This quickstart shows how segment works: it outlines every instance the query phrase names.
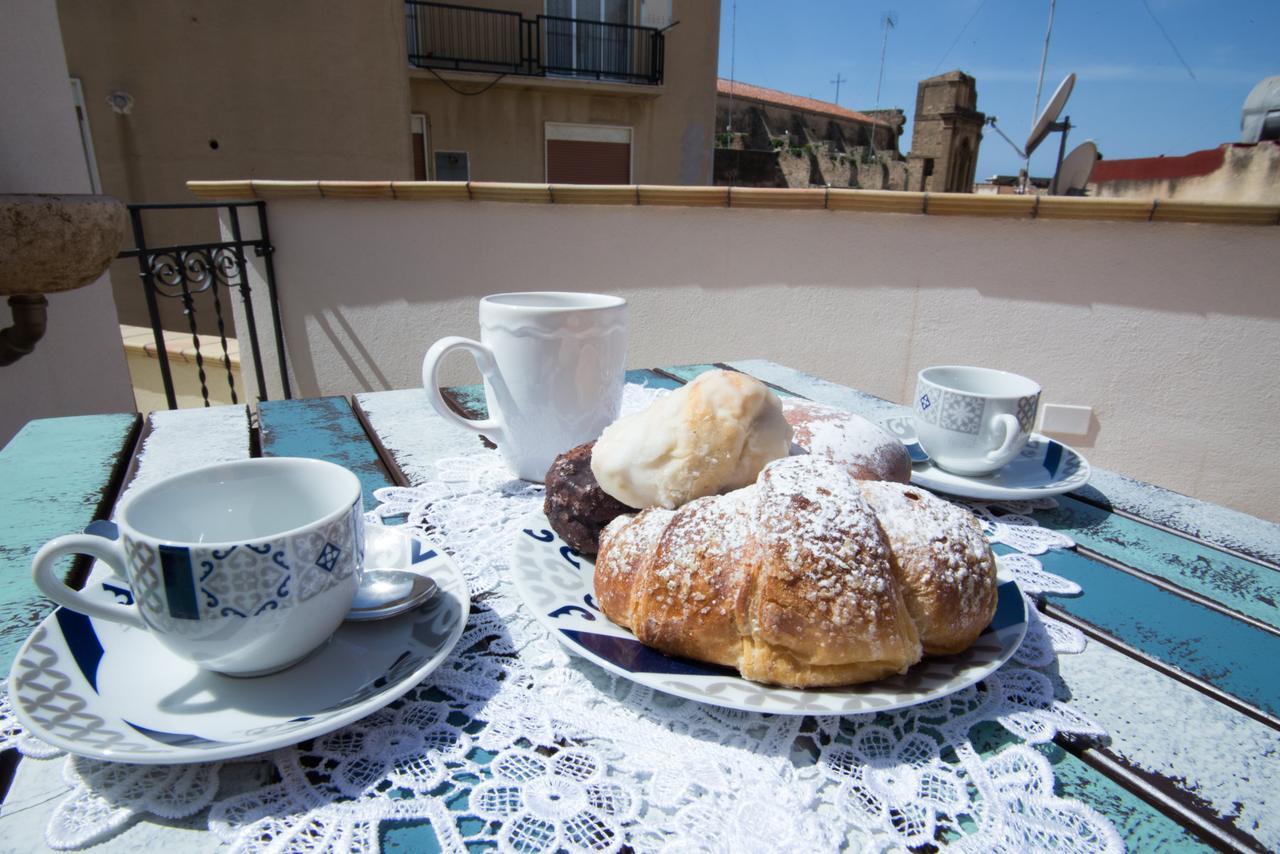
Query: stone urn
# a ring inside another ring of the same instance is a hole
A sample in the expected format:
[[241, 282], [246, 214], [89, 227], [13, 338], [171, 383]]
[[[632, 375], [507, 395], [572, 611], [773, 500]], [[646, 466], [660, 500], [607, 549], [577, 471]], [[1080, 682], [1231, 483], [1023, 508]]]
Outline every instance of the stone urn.
[[47, 318], [47, 294], [74, 289], [96, 281], [120, 250], [129, 224], [126, 206], [112, 196], [24, 194], [0, 196], [0, 295], [7, 296], [13, 315], [13, 325], [0, 331], [0, 365], [8, 365], [32, 351], [45, 330]]

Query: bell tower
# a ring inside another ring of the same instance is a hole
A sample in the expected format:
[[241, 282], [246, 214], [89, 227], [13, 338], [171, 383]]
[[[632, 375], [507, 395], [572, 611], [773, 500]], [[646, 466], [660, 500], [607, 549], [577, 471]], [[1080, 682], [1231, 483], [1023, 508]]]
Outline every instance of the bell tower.
[[985, 116], [976, 109], [977, 94], [974, 78], [957, 70], [921, 81], [918, 87], [911, 149], [907, 159], [908, 177], [906, 190], [938, 192], [972, 192], [977, 158]]

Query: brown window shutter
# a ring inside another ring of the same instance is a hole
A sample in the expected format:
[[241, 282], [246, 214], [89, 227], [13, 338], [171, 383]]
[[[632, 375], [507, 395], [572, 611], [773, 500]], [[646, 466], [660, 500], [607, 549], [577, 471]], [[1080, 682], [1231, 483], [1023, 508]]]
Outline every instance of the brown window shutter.
[[603, 184], [631, 184], [630, 167], [631, 147], [629, 143], [622, 143], [556, 139], [547, 141], [547, 179], [549, 183]]

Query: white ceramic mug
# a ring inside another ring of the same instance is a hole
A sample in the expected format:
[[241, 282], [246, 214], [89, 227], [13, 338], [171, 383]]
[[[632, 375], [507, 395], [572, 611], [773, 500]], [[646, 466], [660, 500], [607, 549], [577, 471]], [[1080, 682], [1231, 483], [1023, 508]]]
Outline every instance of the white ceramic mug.
[[[625, 372], [627, 325], [627, 305], [623, 298], [609, 295], [563, 292], [528, 292], [485, 296], [479, 304], [480, 341], [455, 336], [438, 340], [425, 355], [422, 372], [424, 388], [433, 407], [446, 420], [485, 435], [497, 445], [511, 471], [521, 479], [541, 483], [556, 455], [595, 438], [619, 416]], [[467, 420], [449, 408], [441, 395], [438, 375], [442, 359], [457, 348], [472, 353], [482, 373], [489, 416], [486, 420]]]
[[[208, 466], [172, 476], [130, 493], [119, 505], [114, 522], [115, 538], [86, 533], [57, 537], [40, 549], [33, 561], [33, 577], [40, 590], [55, 602], [86, 615], [148, 630], [170, 650], [206, 669], [237, 676], [264, 675], [295, 664], [326, 641], [342, 623], [355, 597], [362, 570], [364, 539], [361, 483], [351, 471], [329, 462], [297, 458], [261, 458]], [[56, 573], [58, 557], [82, 553], [102, 560], [129, 582], [133, 603], [104, 602], [68, 587]]]
[[1041, 390], [1039, 384], [1016, 374], [988, 368], [962, 366], [935, 366], [919, 371], [913, 414], [919, 442], [935, 465], [957, 474], [971, 476], [988, 474], [1005, 466], [1025, 447], [1033, 428]]

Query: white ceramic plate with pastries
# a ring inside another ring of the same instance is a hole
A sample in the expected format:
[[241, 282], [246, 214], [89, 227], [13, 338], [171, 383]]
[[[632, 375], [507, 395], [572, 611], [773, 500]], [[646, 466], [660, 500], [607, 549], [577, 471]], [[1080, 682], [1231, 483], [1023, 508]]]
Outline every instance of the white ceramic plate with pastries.
[[853, 714], [896, 709], [943, 697], [979, 681], [1006, 661], [1020, 644], [1028, 626], [1024, 600], [1014, 580], [1003, 576], [973, 514], [907, 484], [911, 466], [899, 441], [858, 416], [803, 402], [782, 402], [760, 383], [742, 375], [717, 372], [700, 377], [642, 412], [614, 422], [595, 443], [576, 447], [558, 457], [548, 473], [545, 514], [531, 517], [513, 545], [512, 578], [527, 607], [568, 648], [620, 676], [673, 695], [735, 709], [782, 714]]

